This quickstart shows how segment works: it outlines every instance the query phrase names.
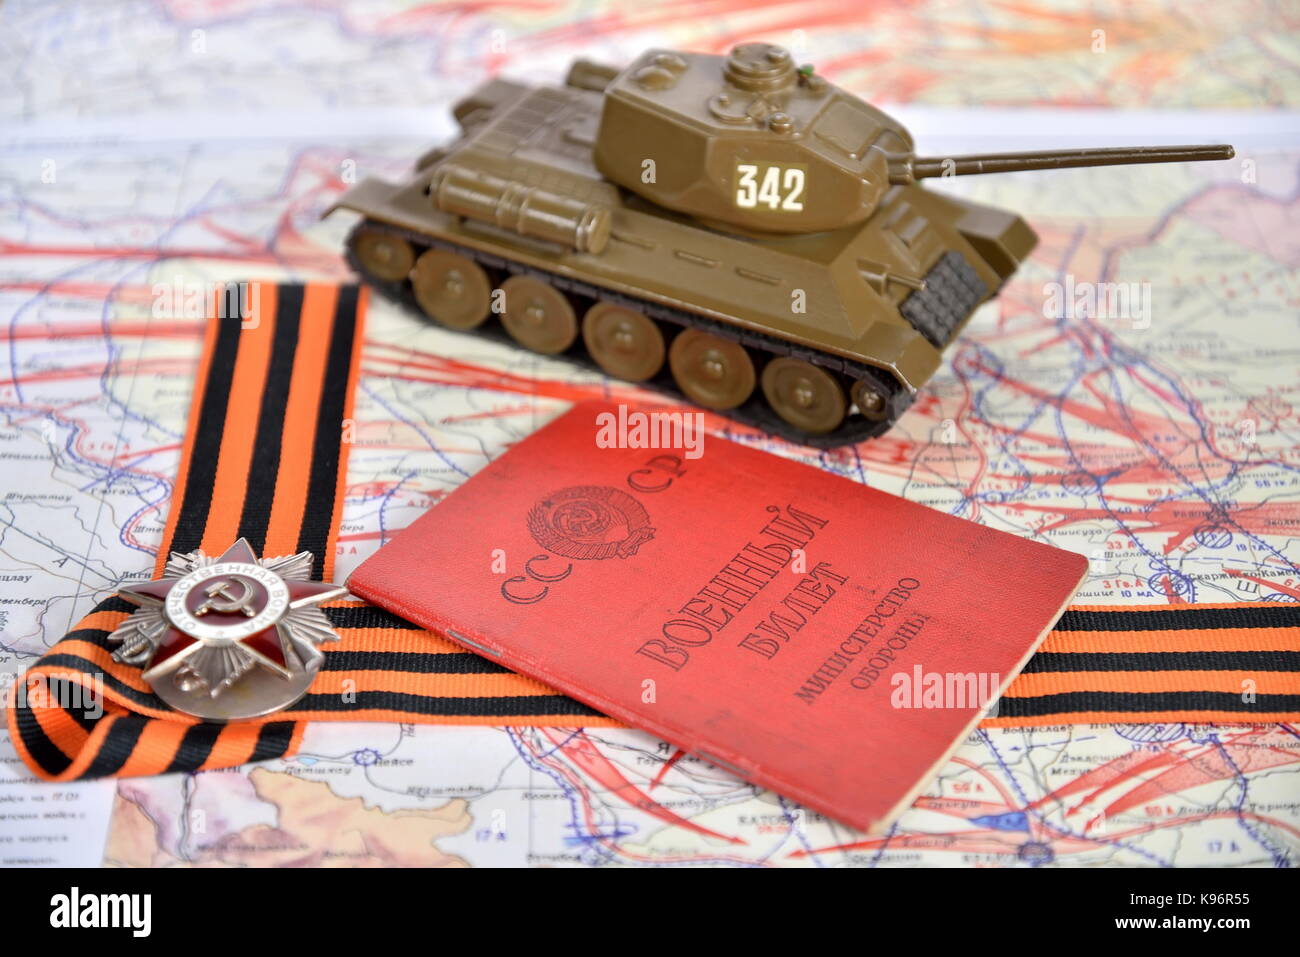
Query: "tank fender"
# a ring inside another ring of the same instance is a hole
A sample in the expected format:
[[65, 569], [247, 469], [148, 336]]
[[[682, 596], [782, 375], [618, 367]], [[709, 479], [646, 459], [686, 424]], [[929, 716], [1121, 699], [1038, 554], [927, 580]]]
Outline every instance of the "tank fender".
[[491, 117], [496, 111], [529, 92], [530, 88], [518, 83], [503, 79], [493, 79], [475, 89], [471, 94], [455, 103], [452, 109], [453, 116], [462, 129], [466, 131]]
[[364, 178], [332, 203], [322, 216], [328, 216], [341, 208], [368, 216], [373, 216], [377, 210], [384, 206], [393, 195], [399, 191], [400, 187], [386, 181], [375, 178]]

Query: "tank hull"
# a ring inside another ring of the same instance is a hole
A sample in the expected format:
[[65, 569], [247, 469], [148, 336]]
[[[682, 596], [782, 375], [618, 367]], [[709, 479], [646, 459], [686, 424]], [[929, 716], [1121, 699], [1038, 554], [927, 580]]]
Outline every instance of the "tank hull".
[[[597, 171], [592, 154], [601, 105], [599, 94], [579, 89], [529, 89], [497, 81], [456, 107], [465, 132], [459, 141], [424, 158], [414, 175], [402, 184], [365, 179], [330, 208], [352, 210], [364, 217], [349, 245], [353, 268], [383, 293], [419, 310], [409, 279], [378, 276], [356, 252], [356, 236], [377, 230], [409, 244], [413, 255], [436, 248], [466, 256], [483, 268], [494, 286], [517, 274], [539, 278], [569, 296], [579, 317], [595, 301], [613, 302], [650, 316], [668, 340], [689, 327], [743, 345], [759, 370], [775, 357], [795, 357], [825, 370], [852, 394], [856, 383], [868, 383], [884, 403], [868, 417], [853, 408], [837, 428], [812, 436], [766, 409], [761, 390], [726, 415], [802, 442], [822, 446], [858, 441], [885, 431], [939, 367], [943, 349], [961, 330], [977, 306], [993, 296], [1037, 242], [1027, 224], [1014, 214], [947, 196], [915, 184], [890, 186], [870, 220], [847, 227], [808, 235], [743, 234], [675, 214], [615, 186]], [[666, 370], [647, 383], [671, 394], [683, 394]], [[594, 366], [580, 338], [564, 356]], [[471, 334], [505, 336], [491, 317]]]

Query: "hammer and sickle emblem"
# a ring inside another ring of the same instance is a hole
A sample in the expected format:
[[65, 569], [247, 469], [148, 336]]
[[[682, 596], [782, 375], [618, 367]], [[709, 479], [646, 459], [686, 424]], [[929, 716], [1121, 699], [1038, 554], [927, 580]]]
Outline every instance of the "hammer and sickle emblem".
[[[212, 611], [228, 614], [233, 614], [242, 611], [246, 617], [255, 617], [256, 611], [252, 604], [254, 589], [247, 581], [238, 578], [220, 579], [206, 588], [205, 593], [210, 597], [194, 610], [195, 616], [203, 616]], [[231, 592], [234, 586], [239, 588], [238, 592]]]

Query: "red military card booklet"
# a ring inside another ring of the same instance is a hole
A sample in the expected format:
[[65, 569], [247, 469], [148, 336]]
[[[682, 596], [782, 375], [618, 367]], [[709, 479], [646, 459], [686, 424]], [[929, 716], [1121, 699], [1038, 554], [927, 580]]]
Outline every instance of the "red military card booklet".
[[[969, 522], [783, 458], [689, 430], [695, 413], [676, 411], [661, 419], [601, 403], [582, 403], [491, 463], [359, 567], [348, 582], [352, 592], [613, 716], [860, 830], [878, 830], [907, 808], [1035, 650], [1079, 586], [1088, 564], [1085, 557]], [[647, 447], [667, 436], [678, 448]]]

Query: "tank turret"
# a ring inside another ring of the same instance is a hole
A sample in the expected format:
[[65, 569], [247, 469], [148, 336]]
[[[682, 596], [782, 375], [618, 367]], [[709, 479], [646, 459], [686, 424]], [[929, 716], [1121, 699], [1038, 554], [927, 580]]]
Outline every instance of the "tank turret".
[[868, 219], [889, 187], [927, 177], [1067, 167], [1225, 159], [1234, 155], [1228, 146], [1126, 148], [916, 158], [910, 134], [891, 117], [816, 75], [810, 66], [797, 67], [787, 49], [762, 42], [737, 45], [727, 57], [652, 49], [619, 73], [581, 60], [571, 72], [570, 82], [590, 88], [603, 84], [605, 100], [594, 152], [596, 166], [612, 181], [660, 206], [726, 227], [764, 233], [812, 233], [851, 225]]
[[334, 205], [363, 214], [348, 240], [348, 260], [368, 284], [442, 326], [583, 364], [612, 378], [641, 383], [798, 442], [827, 446], [859, 441], [886, 431], [940, 366], [944, 352], [980, 305], [994, 297], [1030, 254], [1038, 238], [1020, 215], [925, 187], [925, 178], [1023, 170], [1229, 158], [1232, 147], [1147, 147], [918, 158], [909, 132], [889, 115], [828, 82], [770, 43], [745, 43], [724, 57], [651, 49], [624, 70], [578, 60], [563, 85], [532, 87], [505, 79], [490, 80], [451, 108], [462, 136], [425, 153], [402, 183], [363, 179]]

